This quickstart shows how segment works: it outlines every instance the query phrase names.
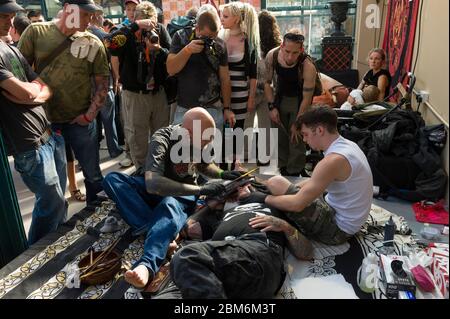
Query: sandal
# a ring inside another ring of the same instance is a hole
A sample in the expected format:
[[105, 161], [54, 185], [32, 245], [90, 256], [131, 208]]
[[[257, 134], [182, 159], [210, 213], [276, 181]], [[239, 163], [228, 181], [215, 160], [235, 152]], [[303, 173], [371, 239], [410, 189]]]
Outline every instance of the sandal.
[[79, 189], [77, 189], [73, 191], [70, 191], [71, 195], [71, 199], [72, 198], [78, 201], [82, 202], [86, 201], [86, 195], [82, 193], [81, 192]]

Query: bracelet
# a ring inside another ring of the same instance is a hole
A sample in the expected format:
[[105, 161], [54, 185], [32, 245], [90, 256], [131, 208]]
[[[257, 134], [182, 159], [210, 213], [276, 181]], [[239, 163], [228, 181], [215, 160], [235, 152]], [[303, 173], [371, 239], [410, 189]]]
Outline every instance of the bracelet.
[[83, 118], [86, 122], [91, 123], [92, 121], [91, 119], [90, 121], [84, 112], [83, 117]]

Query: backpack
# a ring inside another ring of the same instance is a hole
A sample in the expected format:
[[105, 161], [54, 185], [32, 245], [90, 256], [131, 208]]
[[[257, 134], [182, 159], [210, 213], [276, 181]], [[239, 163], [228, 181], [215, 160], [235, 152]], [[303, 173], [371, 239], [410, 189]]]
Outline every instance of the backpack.
[[[307, 59], [312, 62], [316, 70], [315, 86], [313, 94], [313, 96], [318, 96], [322, 95], [323, 91], [320, 74], [318, 71], [318, 68], [311, 56], [307, 54], [302, 54], [299, 58], [298, 76], [299, 82], [300, 84], [303, 80], [303, 64], [306, 59]], [[273, 74], [275, 74], [275, 67], [278, 62], [278, 55], [280, 50], [279, 46], [273, 53], [272, 68], [273, 66]]]
[[189, 29], [195, 26], [196, 21], [195, 18], [184, 16], [181, 16], [174, 18], [168, 23], [167, 27], [167, 31], [168, 31], [171, 38], [172, 38], [175, 33], [179, 30], [184, 29]]

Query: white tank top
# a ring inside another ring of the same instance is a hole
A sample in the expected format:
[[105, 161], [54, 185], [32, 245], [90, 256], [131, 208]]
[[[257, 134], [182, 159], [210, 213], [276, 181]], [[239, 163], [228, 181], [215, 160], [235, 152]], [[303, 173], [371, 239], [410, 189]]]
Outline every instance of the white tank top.
[[324, 153], [325, 156], [334, 153], [344, 156], [348, 161], [351, 167], [351, 173], [347, 180], [343, 181], [333, 181], [327, 188], [328, 194], [324, 197], [327, 203], [336, 210], [336, 223], [340, 229], [349, 234], [354, 234], [359, 231], [361, 227], [367, 219], [370, 211], [373, 194], [373, 180], [371, 170], [366, 157], [357, 144], [340, 136], [338, 137], [329, 147]]

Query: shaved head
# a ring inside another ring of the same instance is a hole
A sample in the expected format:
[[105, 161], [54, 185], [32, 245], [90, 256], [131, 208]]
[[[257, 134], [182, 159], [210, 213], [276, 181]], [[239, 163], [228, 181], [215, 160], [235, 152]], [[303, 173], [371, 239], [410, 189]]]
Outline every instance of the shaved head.
[[[200, 130], [201, 134], [208, 129], [215, 129], [215, 123], [213, 118], [204, 108], [196, 107], [189, 110], [184, 114], [182, 126], [187, 130], [192, 138], [193, 136], [194, 126], [200, 125]], [[202, 141], [201, 144], [202, 147], [211, 141]]]

